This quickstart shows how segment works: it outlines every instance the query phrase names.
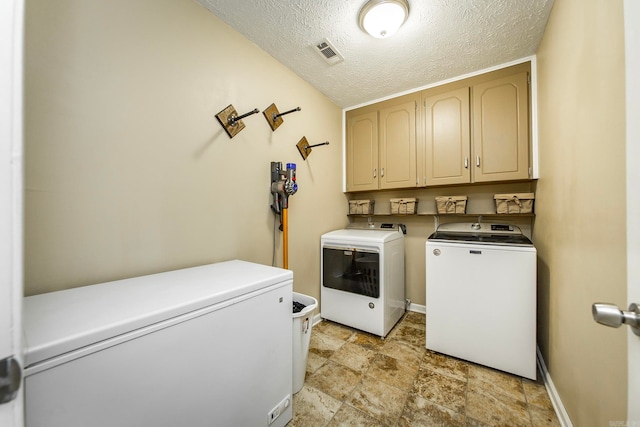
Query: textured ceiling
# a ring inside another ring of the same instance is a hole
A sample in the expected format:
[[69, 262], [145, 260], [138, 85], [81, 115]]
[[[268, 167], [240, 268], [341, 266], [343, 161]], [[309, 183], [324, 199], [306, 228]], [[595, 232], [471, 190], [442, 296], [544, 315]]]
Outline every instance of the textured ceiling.
[[[341, 107], [349, 107], [529, 56], [536, 52], [554, 0], [409, 0], [410, 14], [407, 21], [394, 36], [387, 39], [376, 39], [363, 32], [358, 25], [358, 12], [367, 0], [197, 0], [203, 5], [228, 24], [323, 93]], [[342, 62], [330, 66], [315, 52], [314, 47], [326, 37], [346, 59]]]

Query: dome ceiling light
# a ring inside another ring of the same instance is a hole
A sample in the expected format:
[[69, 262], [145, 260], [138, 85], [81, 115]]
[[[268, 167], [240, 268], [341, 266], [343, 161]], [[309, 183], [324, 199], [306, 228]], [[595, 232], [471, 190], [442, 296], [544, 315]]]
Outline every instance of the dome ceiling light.
[[369, 0], [361, 9], [359, 15], [359, 24], [362, 29], [375, 38], [386, 38], [392, 35], [403, 25], [407, 18], [409, 13], [409, 5], [407, 0]]

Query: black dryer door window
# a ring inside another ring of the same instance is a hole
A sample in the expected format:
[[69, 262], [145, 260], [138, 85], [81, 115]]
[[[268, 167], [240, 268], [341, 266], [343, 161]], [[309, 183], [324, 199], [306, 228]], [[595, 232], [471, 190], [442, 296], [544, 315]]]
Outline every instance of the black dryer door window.
[[323, 286], [347, 292], [378, 298], [380, 294], [380, 280], [379, 275], [380, 271], [379, 258], [379, 253], [371, 251], [352, 249], [346, 249], [323, 247]]

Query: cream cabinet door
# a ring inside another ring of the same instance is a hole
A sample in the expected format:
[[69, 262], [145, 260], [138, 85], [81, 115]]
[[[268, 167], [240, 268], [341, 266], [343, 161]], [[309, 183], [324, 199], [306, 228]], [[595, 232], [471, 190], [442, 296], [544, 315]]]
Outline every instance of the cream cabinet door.
[[466, 183], [471, 182], [470, 165], [470, 142], [469, 87], [465, 87], [440, 94], [424, 97], [425, 112], [424, 116], [425, 128], [425, 152], [424, 157], [426, 185], [442, 185]]
[[347, 113], [346, 146], [346, 167], [347, 177], [346, 181], [347, 191], [373, 190], [378, 189], [378, 128], [377, 111], [361, 114], [355, 113], [351, 114]]
[[380, 151], [379, 172], [381, 189], [417, 187], [416, 176], [416, 118], [417, 100], [407, 102], [379, 110], [380, 128]]
[[473, 114], [472, 167], [473, 171], [472, 178], [474, 182], [500, 181], [524, 179], [529, 179], [529, 142], [528, 77], [526, 72], [517, 74], [473, 86]]

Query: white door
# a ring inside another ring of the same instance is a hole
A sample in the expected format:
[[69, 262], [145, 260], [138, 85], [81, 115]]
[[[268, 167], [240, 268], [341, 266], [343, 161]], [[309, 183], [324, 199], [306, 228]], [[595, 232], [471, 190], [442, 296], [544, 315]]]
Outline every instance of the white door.
[[[24, 0], [1, 0], [0, 5], [0, 375], [0, 402], [13, 395], [10, 385], [16, 377], [4, 375], [7, 370], [16, 371], [13, 363], [9, 362], [12, 357], [21, 365], [21, 314], [22, 288], [22, 78], [23, 22]], [[0, 426], [14, 427], [23, 426], [23, 402], [21, 390], [13, 400], [0, 404]]]
[[[637, 165], [640, 158], [640, 107], [640, 83], [637, 78], [640, 74], [640, 3], [636, 0], [625, 0], [624, 4], [625, 24], [626, 97], [627, 149], [626, 147], [627, 171], [627, 266], [628, 300], [627, 305], [634, 302], [640, 305], [640, 247], [640, 170]], [[640, 337], [628, 331], [628, 419], [631, 425], [640, 425], [640, 368]]]

